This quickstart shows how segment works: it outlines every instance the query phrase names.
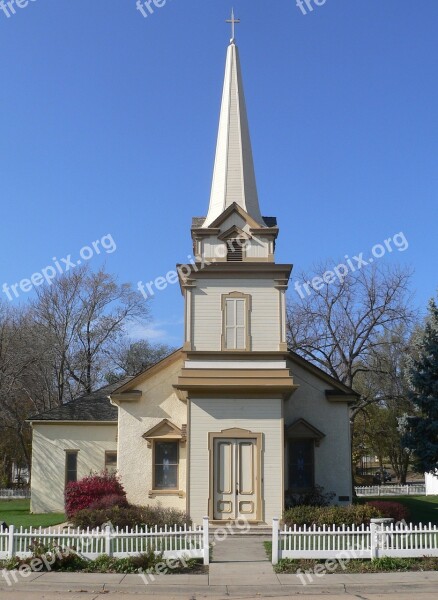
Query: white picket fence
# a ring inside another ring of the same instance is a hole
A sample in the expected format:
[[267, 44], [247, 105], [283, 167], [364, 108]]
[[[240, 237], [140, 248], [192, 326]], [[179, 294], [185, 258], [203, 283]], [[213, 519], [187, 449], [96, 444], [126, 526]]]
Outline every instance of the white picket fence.
[[355, 487], [356, 496], [393, 496], [416, 495], [426, 495], [426, 488], [425, 484], [409, 484], [407, 485], [387, 485], [365, 486], [361, 486]]
[[198, 558], [203, 559], [204, 564], [209, 564], [209, 520], [205, 518], [201, 527], [176, 526], [160, 528], [156, 527], [150, 528], [123, 529], [107, 527], [103, 529], [84, 530], [69, 528], [45, 530], [41, 528], [37, 529], [18, 529], [11, 525], [8, 530], [0, 529], [0, 559], [4, 560], [16, 556], [23, 559], [32, 555], [31, 546], [38, 544], [45, 547], [57, 547], [61, 553], [73, 550], [83, 557], [89, 559], [94, 559], [103, 554], [120, 558], [135, 556], [153, 551], [157, 554], [162, 554], [164, 558]]
[[26, 499], [31, 497], [31, 493], [29, 489], [0, 489], [0, 499]]
[[383, 524], [377, 519], [368, 526], [350, 527], [325, 526], [297, 527], [279, 529], [279, 519], [274, 519], [272, 535], [272, 564], [277, 564], [281, 558], [298, 559], [355, 559], [389, 557], [416, 557], [431, 556], [438, 557], [438, 526], [430, 524], [408, 525]]

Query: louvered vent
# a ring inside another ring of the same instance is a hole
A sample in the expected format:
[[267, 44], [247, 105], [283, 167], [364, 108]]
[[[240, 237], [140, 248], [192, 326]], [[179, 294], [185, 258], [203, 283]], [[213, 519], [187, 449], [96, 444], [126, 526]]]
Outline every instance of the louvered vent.
[[228, 248], [227, 255], [227, 261], [232, 262], [241, 262], [243, 259], [243, 246], [244, 240], [229, 240], [227, 244]]

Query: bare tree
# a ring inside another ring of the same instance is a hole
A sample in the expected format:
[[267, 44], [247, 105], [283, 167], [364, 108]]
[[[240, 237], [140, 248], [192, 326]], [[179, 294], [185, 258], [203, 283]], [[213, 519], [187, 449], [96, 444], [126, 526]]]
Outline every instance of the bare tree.
[[[396, 331], [402, 325], [410, 325], [414, 318], [409, 290], [411, 271], [395, 267], [378, 267], [374, 265], [361, 270], [351, 272], [328, 283], [321, 278], [317, 289], [310, 288], [311, 293], [290, 300], [288, 307], [288, 343], [290, 348], [327, 372], [336, 379], [358, 391], [358, 378], [365, 373], [387, 372], [386, 367], [379, 364], [380, 351], [385, 342], [385, 334]], [[364, 395], [353, 410], [353, 416], [367, 404], [377, 399], [372, 395]], [[328, 264], [319, 265], [317, 273], [333, 272], [334, 267]], [[302, 274], [299, 279], [305, 283], [309, 278]]]
[[38, 347], [33, 343], [27, 309], [13, 309], [0, 303], [0, 427], [3, 477], [9, 484], [10, 468], [12, 457], [28, 465], [30, 458], [30, 432], [25, 420], [31, 410], [43, 410], [45, 395], [37, 396], [27, 394], [29, 389], [38, 387], [39, 382], [34, 370], [40, 359]]
[[112, 383], [124, 376], [130, 375], [133, 376], [153, 365], [173, 352], [174, 348], [165, 344], [152, 344], [146, 340], [133, 341], [126, 339], [118, 342], [110, 352], [111, 361], [114, 365], [113, 369], [107, 373], [106, 378], [108, 383]]
[[33, 313], [35, 321], [44, 332], [45, 339], [51, 341], [53, 370], [59, 402], [63, 402], [83, 392], [90, 393], [96, 385], [101, 383], [108, 366], [108, 349], [123, 337], [127, 324], [132, 321], [146, 321], [149, 316], [149, 308], [143, 297], [132, 289], [130, 285], [117, 283], [116, 279], [102, 269], [95, 273], [85, 266], [54, 280], [51, 286], [39, 289], [37, 299], [33, 304]]

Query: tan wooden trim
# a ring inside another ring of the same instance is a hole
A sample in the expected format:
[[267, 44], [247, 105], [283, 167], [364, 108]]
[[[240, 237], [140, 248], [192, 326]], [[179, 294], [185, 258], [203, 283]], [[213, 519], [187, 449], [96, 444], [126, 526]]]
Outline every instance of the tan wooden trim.
[[183, 367], [181, 370], [181, 377], [185, 379], [194, 379], [199, 380], [215, 378], [216, 379], [226, 379], [241, 378], [245, 377], [250, 378], [264, 378], [273, 380], [282, 379], [282, 380], [291, 378], [290, 371], [286, 368], [227, 368], [225, 366], [222, 368], [191, 368]]
[[228, 398], [251, 399], [262, 399], [273, 400], [284, 399], [290, 395], [290, 390], [286, 391], [280, 388], [264, 388], [254, 387], [252, 388], [247, 386], [240, 389], [231, 387], [228, 389], [222, 389], [222, 390], [207, 388], [191, 389], [186, 395], [191, 399], [196, 399], [198, 398], [205, 399], [207, 394], [209, 398]]
[[199, 236], [206, 237], [212, 237], [216, 236], [221, 232], [220, 228], [213, 228], [210, 227], [206, 228], [192, 228], [191, 230], [192, 238], [201, 237]]
[[246, 240], [250, 239], [251, 236], [245, 232], [239, 227], [235, 225], [234, 225], [224, 232], [218, 235], [217, 238], [223, 241], [226, 240], [231, 239], [235, 239], [237, 235], [239, 238], [243, 238]]
[[[250, 355], [245, 351], [236, 350], [227, 352], [227, 355], [232, 353], [234, 359], [240, 358], [243, 360], [252, 360], [257, 359], [261, 360], [266, 359], [286, 359], [290, 357], [289, 352], [280, 350], [270, 351], [251, 351]], [[203, 350], [201, 351], [186, 351], [186, 359], [198, 360], [205, 359], [216, 359], [223, 356], [223, 351], [211, 351]]]
[[131, 391], [119, 392], [113, 393], [109, 395], [110, 400], [116, 403], [123, 402], [136, 402], [141, 399], [142, 395], [142, 390], [129, 390]]
[[186, 495], [184, 491], [185, 490], [167, 490], [153, 489], [148, 491], [148, 496], [149, 498], [153, 498], [157, 496], [177, 496], [180, 498], [184, 498]]
[[256, 521], [262, 521], [262, 511], [263, 507], [262, 502], [263, 464], [262, 465], [263, 449], [263, 433], [256, 433], [249, 430], [238, 428], [230, 428], [216, 432], [209, 432], [208, 437], [209, 467], [209, 493], [208, 504], [209, 518], [214, 520], [214, 441], [217, 439], [256, 439], [257, 463], [257, 488], [256, 492], [257, 502], [257, 506]]
[[178, 439], [182, 437], [182, 430], [168, 419], [165, 418], [151, 428], [142, 435], [143, 438], [147, 439], [152, 437], [157, 438], [165, 437], [169, 437], [169, 434], [161, 435], [160, 431], [166, 427], [170, 427], [172, 431], [172, 437]]
[[222, 261], [216, 260], [212, 264], [203, 266], [201, 262], [196, 263], [196, 269], [192, 264], [184, 265], [191, 270], [185, 278], [186, 280], [204, 278], [222, 278], [226, 275], [230, 274], [234, 275], [238, 274], [240, 277], [251, 278], [262, 275], [277, 280], [288, 280], [292, 269], [294, 265], [288, 264], [279, 264], [269, 261], [262, 261], [258, 259], [255, 261], [245, 261], [245, 269], [242, 268], [242, 262]]
[[263, 390], [264, 394], [275, 392], [281, 392], [283, 396], [288, 396], [293, 393], [298, 386], [294, 384], [293, 379], [288, 369], [190, 369], [182, 368], [178, 382], [173, 386], [176, 389], [190, 392], [190, 396], [195, 390], [202, 390], [209, 395], [219, 389], [224, 393], [227, 390], [250, 392], [249, 391], [259, 392]]

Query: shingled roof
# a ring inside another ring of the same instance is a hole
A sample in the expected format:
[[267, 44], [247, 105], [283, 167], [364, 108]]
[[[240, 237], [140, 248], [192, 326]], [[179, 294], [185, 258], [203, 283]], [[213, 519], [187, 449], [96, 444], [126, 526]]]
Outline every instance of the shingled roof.
[[115, 390], [130, 381], [133, 377], [126, 377], [113, 384], [105, 386], [92, 393], [81, 396], [67, 403], [60, 406], [36, 415], [30, 417], [26, 420], [30, 422], [43, 421], [51, 422], [68, 421], [113, 422], [118, 421], [118, 408], [110, 403], [108, 396]]

